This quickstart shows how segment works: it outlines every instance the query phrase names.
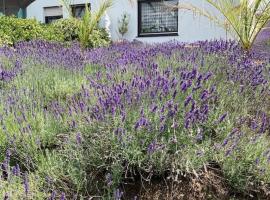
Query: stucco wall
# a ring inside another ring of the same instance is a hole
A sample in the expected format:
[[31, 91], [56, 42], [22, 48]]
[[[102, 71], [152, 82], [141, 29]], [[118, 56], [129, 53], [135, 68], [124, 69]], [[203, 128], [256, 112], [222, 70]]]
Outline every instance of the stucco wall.
[[[47, 7], [60, 6], [59, 0], [37, 0], [31, 4], [27, 7], [27, 18], [36, 18], [38, 21], [45, 22], [44, 9], [44, 7]], [[92, 0], [74, 0], [74, 4], [81, 4], [93, 2]], [[68, 17], [68, 13], [67, 10], [63, 9], [63, 16], [64, 18]], [[72, 2], [73, 4], [73, 1]]]
[[[115, 0], [112, 8], [108, 9], [108, 14], [110, 18], [111, 22], [110, 28], [112, 37], [115, 40], [119, 39], [120, 35], [117, 30], [118, 28], [118, 22], [122, 14], [126, 11], [130, 16], [129, 32], [125, 35], [125, 39], [131, 40], [135, 39], [150, 43], [155, 42], [162, 42], [172, 40], [177, 40], [187, 42], [191, 42], [199, 40], [219, 39], [221, 38], [226, 39], [227, 35], [225, 30], [212, 24], [208, 19], [199, 16], [195, 16], [191, 13], [187, 11], [179, 10], [179, 36], [153, 37], [144, 37], [142, 38], [138, 37], [138, 10], [136, 1], [132, 5], [128, 0]], [[40, 21], [44, 23], [44, 15], [43, 8], [47, 7], [60, 5], [58, 0], [37, 0], [27, 8], [27, 12], [28, 18], [35, 18]], [[75, 0], [71, 3], [77, 4], [84, 3], [91, 3], [92, 10], [96, 10], [99, 4], [100, 0]], [[193, 3], [193, 4], [202, 8], [206, 8], [207, 4], [204, 3], [204, 0], [190, 0], [186, 2]], [[64, 10], [64, 17], [68, 17], [67, 11]]]

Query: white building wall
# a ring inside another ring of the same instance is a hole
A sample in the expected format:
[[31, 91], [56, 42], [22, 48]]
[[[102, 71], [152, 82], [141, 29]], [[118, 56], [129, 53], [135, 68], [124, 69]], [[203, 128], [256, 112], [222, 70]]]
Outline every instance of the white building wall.
[[[136, 0], [132, 4], [127, 0], [114, 0], [113, 6], [108, 10], [108, 14], [110, 18], [111, 23], [110, 27], [112, 38], [113, 40], [117, 40], [120, 38], [120, 34], [118, 32], [118, 22], [124, 12], [128, 13], [130, 16], [129, 32], [125, 35], [125, 39], [132, 40], [136, 39], [145, 42], [153, 43], [154, 42], [163, 42], [172, 40], [176, 40], [186, 42], [191, 42], [201, 40], [221, 39], [220, 38], [226, 39], [227, 35], [225, 30], [217, 26], [212, 23], [206, 18], [199, 16], [194, 16], [192, 12], [187, 11], [179, 10], [179, 36], [171, 36], [149, 37], [138, 37], [138, 6]], [[40, 21], [44, 23], [44, 7], [58, 6], [60, 5], [58, 0], [35, 0], [27, 9], [27, 18], [35, 18]], [[90, 3], [92, 11], [96, 11], [101, 0], [73, 0], [71, 4], [77, 4]], [[205, 3], [205, 0], [185, 0], [186, 2], [191, 3], [201, 8], [205, 8], [209, 9], [209, 6]], [[68, 13], [63, 7], [63, 14], [64, 18], [68, 17]], [[185, 1], [181, 0], [181, 3]]]
[[[60, 1], [61, 0], [37, 0], [35, 1], [27, 7], [27, 18], [34, 18], [41, 22], [45, 23], [44, 8], [47, 7], [61, 6]], [[93, 0], [73, 0], [72, 3], [73, 4], [83, 4], [93, 2]], [[68, 17], [68, 12], [64, 7], [63, 9], [63, 17], [66, 18]], [[92, 7], [92, 4], [91, 5]]]

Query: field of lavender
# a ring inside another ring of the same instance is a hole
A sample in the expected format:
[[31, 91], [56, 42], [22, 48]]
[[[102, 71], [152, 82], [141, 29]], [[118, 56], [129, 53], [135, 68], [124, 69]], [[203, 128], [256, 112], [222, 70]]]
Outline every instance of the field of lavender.
[[[125, 42], [102, 48], [83, 50], [76, 44], [69, 46], [41, 41], [20, 42], [14, 48], [4, 47], [0, 49], [0, 159], [1, 163], [0, 176], [0, 199], [51, 199], [154, 199], [154, 197], [143, 197], [143, 189], [133, 192], [127, 189], [129, 185], [135, 188], [137, 183], [145, 183], [158, 178], [164, 178], [168, 183], [178, 184], [184, 178], [199, 178], [202, 171], [218, 171], [217, 176], [221, 176], [224, 184], [234, 192], [223, 192], [224, 198], [237, 197], [237, 193], [244, 193], [245, 197], [266, 198], [270, 181], [270, 142], [269, 138], [270, 122], [269, 86], [270, 76], [270, 59], [257, 53], [244, 53], [234, 41], [200, 42], [188, 45], [173, 42], [155, 45]], [[155, 199], [191, 199], [184, 194], [169, 194], [165, 192], [167, 196], [160, 196]], [[206, 195], [193, 199], [216, 199]]]

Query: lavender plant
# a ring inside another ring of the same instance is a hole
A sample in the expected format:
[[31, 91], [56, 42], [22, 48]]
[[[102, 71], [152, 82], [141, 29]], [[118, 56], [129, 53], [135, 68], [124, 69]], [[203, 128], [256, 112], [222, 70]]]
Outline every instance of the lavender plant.
[[214, 162], [217, 163], [231, 186], [243, 190], [260, 182], [270, 183], [269, 162], [269, 144], [268, 135], [270, 122], [269, 98], [269, 57], [249, 51], [249, 56], [243, 54], [242, 48], [235, 41], [201, 41], [187, 46], [182, 43], [173, 42], [151, 45], [125, 42], [106, 47], [89, 50], [81, 50], [78, 45], [67, 46], [55, 43], [40, 41], [20, 42], [13, 48], [6, 47], [0, 48], [1, 66], [1, 73], [5, 78], [0, 79], [2, 88], [0, 92], [0, 159], [1, 165], [0, 174], [1, 198], [16, 198], [20, 196], [31, 199], [71, 199], [90, 198], [98, 196], [108, 199], [118, 199], [125, 198], [125, 193], [120, 186], [127, 181], [126, 175], [142, 174], [160, 176], [166, 172], [176, 179], [178, 171], [186, 174], [193, 173]]

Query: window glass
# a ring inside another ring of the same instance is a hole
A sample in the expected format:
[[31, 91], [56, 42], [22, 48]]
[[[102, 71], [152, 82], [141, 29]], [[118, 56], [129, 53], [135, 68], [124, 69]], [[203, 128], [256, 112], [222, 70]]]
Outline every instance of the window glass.
[[178, 4], [178, 0], [160, 1], [154, 1], [146, 0], [144, 1], [139, 1], [139, 35], [160, 34], [169, 34], [176, 33], [177, 35], [178, 29], [178, 11], [176, 7], [174, 7]]
[[61, 6], [55, 6], [53, 7], [48, 7], [44, 8], [45, 23], [51, 23], [56, 20], [63, 18], [63, 11]]
[[45, 23], [48, 24], [53, 22], [59, 19], [62, 19], [64, 17], [62, 16], [48, 16], [46, 17], [45, 18]]
[[[78, 18], [82, 18], [84, 16], [85, 10], [85, 6], [87, 5], [83, 4], [79, 4], [75, 5], [72, 5], [71, 8], [73, 16], [73, 17]], [[90, 4], [87, 4], [89, 9], [90, 9]]]

